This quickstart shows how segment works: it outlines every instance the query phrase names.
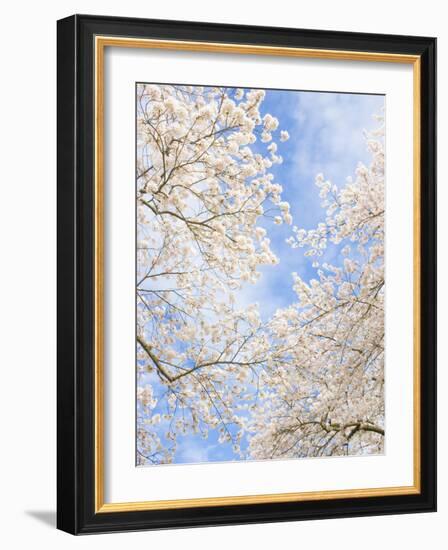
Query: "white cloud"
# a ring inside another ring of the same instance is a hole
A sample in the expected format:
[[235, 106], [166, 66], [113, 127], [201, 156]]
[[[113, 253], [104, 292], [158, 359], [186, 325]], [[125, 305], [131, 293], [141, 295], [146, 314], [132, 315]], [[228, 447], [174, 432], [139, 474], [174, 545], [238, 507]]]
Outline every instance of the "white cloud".
[[178, 462], [189, 463], [199, 463], [208, 462], [210, 459], [209, 453], [214, 447], [214, 445], [204, 445], [204, 441], [196, 441], [192, 438], [188, 438], [188, 441], [183, 441], [180, 445], [180, 452]]

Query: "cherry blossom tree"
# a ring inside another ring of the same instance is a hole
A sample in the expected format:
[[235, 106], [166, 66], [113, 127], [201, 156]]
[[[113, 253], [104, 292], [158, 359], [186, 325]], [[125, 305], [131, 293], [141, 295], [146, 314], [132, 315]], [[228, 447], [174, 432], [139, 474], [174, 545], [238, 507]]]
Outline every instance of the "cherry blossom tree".
[[[311, 231], [294, 227], [287, 241], [293, 254], [303, 254], [317, 271], [317, 278], [307, 282], [294, 272], [292, 285], [297, 298], [290, 306], [277, 310], [269, 321], [263, 323], [257, 304], [239, 308], [237, 294], [243, 286], [258, 283], [261, 266], [278, 264], [265, 227], [293, 223], [289, 204], [282, 199], [282, 187], [275, 180], [271, 167], [282, 162], [277, 142], [287, 141], [289, 135], [271, 114], [261, 115], [265, 91], [189, 86], [139, 84], [137, 88], [137, 422], [137, 464], [168, 463], [174, 461], [179, 437], [195, 434], [207, 438], [210, 431], [218, 431], [220, 443], [232, 444], [235, 457], [260, 459], [380, 453], [384, 447], [384, 154], [382, 129], [366, 138], [372, 157], [370, 166], [358, 165], [355, 178], [340, 189], [320, 175], [315, 179], [322, 199], [322, 221]], [[322, 255], [333, 252], [335, 260], [321, 262]]]
[[[254, 458], [281, 458], [382, 453], [384, 442], [384, 164], [383, 132], [382, 127], [366, 141], [373, 160], [369, 168], [359, 163], [354, 181], [350, 181], [340, 189], [319, 174], [316, 181], [326, 214], [317, 227], [308, 231], [294, 227], [294, 234], [288, 241], [293, 249], [307, 249], [305, 255], [313, 259], [319, 277], [307, 283], [298, 274], [293, 273], [293, 287], [298, 299], [290, 307], [277, 311], [270, 323], [270, 337], [275, 344], [276, 352], [269, 359], [259, 379], [263, 397], [252, 407], [253, 413], [247, 427], [252, 436], [250, 440], [250, 456]], [[321, 266], [318, 260], [327, 247], [342, 246], [343, 263], [334, 265], [325, 261]]]
[[[264, 228], [257, 225], [260, 218], [270, 218], [276, 224], [292, 222], [288, 203], [281, 201], [282, 189], [268, 169], [282, 161], [273, 138], [278, 129], [278, 120], [269, 114], [261, 116], [260, 107], [265, 95], [263, 90], [242, 90], [185, 86], [139, 84], [137, 91], [137, 340], [138, 376], [137, 464], [171, 462], [176, 450], [177, 437], [181, 434], [199, 433], [206, 438], [210, 429], [219, 429], [221, 441], [231, 442], [237, 453], [243, 433], [239, 408], [249, 396], [248, 388], [257, 383], [260, 368], [268, 359], [270, 346], [256, 305], [243, 310], [235, 305], [235, 293], [243, 283], [257, 283], [260, 265], [275, 265], [278, 261], [272, 250]], [[283, 130], [278, 139], [283, 142], [290, 136]]]

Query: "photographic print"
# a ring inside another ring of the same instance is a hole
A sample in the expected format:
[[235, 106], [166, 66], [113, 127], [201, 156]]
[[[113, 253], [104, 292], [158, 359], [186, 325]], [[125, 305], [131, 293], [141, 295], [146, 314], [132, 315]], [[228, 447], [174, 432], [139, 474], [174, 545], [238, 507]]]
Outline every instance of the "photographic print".
[[58, 528], [73, 534], [318, 519], [436, 511], [436, 38], [79, 15], [58, 20], [58, 280], [58, 392]]
[[385, 434], [384, 379], [384, 159], [385, 97], [381, 95], [140, 83], [136, 84], [136, 194], [137, 228], [136, 281], [137, 365], [137, 465], [383, 454]]

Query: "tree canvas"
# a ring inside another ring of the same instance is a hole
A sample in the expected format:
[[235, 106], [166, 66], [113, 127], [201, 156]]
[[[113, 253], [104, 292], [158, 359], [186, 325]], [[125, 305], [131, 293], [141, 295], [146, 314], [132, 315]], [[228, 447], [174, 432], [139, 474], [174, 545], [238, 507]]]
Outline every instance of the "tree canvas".
[[138, 466], [205, 462], [373, 455], [385, 453], [384, 322], [385, 99], [383, 95], [148, 83], [136, 83], [136, 462]]

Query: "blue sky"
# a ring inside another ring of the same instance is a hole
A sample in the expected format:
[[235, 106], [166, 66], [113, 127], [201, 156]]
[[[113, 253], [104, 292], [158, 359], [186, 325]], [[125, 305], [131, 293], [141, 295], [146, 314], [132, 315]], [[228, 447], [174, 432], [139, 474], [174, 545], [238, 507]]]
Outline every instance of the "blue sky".
[[[271, 170], [275, 177], [275, 182], [283, 186], [282, 199], [290, 203], [293, 225], [310, 230], [325, 218], [325, 212], [320, 206], [319, 190], [314, 183], [316, 175], [320, 173], [339, 186], [343, 186], [347, 178], [354, 175], [358, 162], [370, 163], [364, 136], [364, 130], [374, 130], [378, 125], [373, 115], [381, 114], [385, 104], [385, 96], [323, 92], [299, 92], [269, 90], [261, 107], [261, 114], [269, 113], [279, 119], [279, 129], [289, 131], [290, 139], [283, 143], [278, 142], [278, 152], [283, 158], [283, 164], [273, 166]], [[247, 284], [238, 294], [238, 305], [242, 307], [258, 301], [263, 320], [270, 318], [277, 308], [287, 306], [296, 299], [292, 286], [291, 272], [296, 272], [306, 281], [316, 276], [316, 269], [312, 267], [312, 259], [303, 257], [304, 249], [292, 249], [284, 240], [292, 235], [292, 225], [275, 226], [270, 220], [261, 224], [267, 229], [272, 248], [280, 260], [279, 265], [261, 268], [262, 276], [256, 285]], [[218, 444], [216, 433], [210, 432], [208, 439], [204, 440], [199, 436], [190, 436], [179, 437], [175, 463], [184, 463], [236, 460], [230, 444]], [[338, 247], [330, 246], [321, 261], [329, 260], [337, 264]]]
[[[283, 187], [282, 199], [290, 203], [293, 225], [310, 230], [323, 220], [325, 212], [320, 206], [319, 190], [314, 184], [316, 175], [320, 173], [337, 185], [341, 187], [349, 176], [353, 177], [358, 162], [370, 163], [363, 131], [374, 130], [378, 125], [373, 115], [381, 113], [385, 103], [384, 96], [372, 95], [313, 92], [267, 91], [262, 107], [263, 114], [269, 112], [280, 120], [280, 129], [286, 129], [291, 136], [287, 142], [279, 143], [279, 152], [283, 158], [283, 164], [273, 166], [272, 170], [278, 183]], [[280, 265], [261, 268], [262, 276], [257, 285], [248, 285], [242, 290], [240, 298], [244, 304], [258, 302], [264, 319], [270, 317], [278, 307], [287, 306], [295, 297], [292, 288], [291, 272], [296, 272], [307, 281], [316, 276], [316, 269], [312, 268], [310, 259], [303, 256], [304, 249], [292, 249], [284, 242], [292, 233], [290, 225], [274, 226], [270, 222], [263, 224], [268, 231], [272, 248], [280, 260]], [[330, 245], [321, 260], [330, 260], [337, 264], [337, 248]]]

